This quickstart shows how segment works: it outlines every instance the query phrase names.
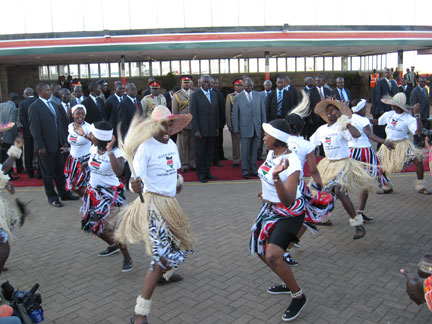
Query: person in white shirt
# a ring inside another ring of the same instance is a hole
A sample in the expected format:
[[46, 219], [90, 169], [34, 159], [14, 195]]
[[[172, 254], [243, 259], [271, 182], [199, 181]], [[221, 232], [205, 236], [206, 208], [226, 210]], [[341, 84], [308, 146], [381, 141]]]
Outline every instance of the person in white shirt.
[[250, 250], [252, 254], [257, 253], [261, 260], [283, 281], [282, 285], [269, 287], [267, 291], [272, 294], [277, 294], [288, 290], [293, 298], [282, 317], [283, 321], [289, 321], [295, 319], [300, 313], [308, 300], [299, 286], [289, 265], [284, 261], [283, 256], [285, 251], [291, 242], [298, 242], [297, 235], [304, 221], [305, 205], [305, 200], [299, 188], [299, 181], [301, 177], [301, 168], [300, 161], [296, 154], [290, 151], [287, 146], [290, 128], [287, 122], [282, 119], [277, 119], [263, 124], [264, 134], [264, 143], [268, 151], [267, 158], [257, 171], [262, 185], [262, 192], [257, 196], [261, 198], [263, 204], [251, 230]]
[[336, 197], [341, 200], [343, 206], [351, 218], [349, 223], [356, 230], [352, 239], [359, 239], [364, 237], [366, 232], [363, 226], [363, 217], [355, 212], [354, 206], [347, 193], [355, 189], [362, 191], [366, 190], [370, 191], [374, 190], [375, 179], [367, 173], [362, 163], [350, 158], [351, 152], [347, 143], [354, 138], [359, 138], [361, 134], [355, 127], [351, 125], [348, 116], [351, 116], [351, 111], [344, 103], [334, 100], [324, 100], [319, 102], [315, 108], [315, 113], [328, 123], [320, 126], [314, 134], [310, 137], [310, 142], [317, 146], [322, 144], [325, 152], [326, 157], [318, 163], [318, 169], [322, 178], [324, 187], [333, 187]]
[[85, 106], [79, 104], [71, 108], [73, 122], [68, 125], [68, 135], [67, 140], [70, 146], [70, 152], [66, 161], [64, 172], [65, 173], [67, 190], [73, 190], [81, 197], [83, 197], [89, 174], [81, 168], [81, 164], [89, 160], [90, 154], [90, 149], [92, 144], [90, 135], [91, 127], [85, 120], [86, 110]]
[[126, 145], [130, 140], [134, 141], [136, 131], [143, 133], [140, 140], [144, 141], [139, 145], [133, 158], [133, 167], [136, 177], [131, 179], [131, 187], [133, 191], [140, 194], [144, 192], [144, 203], [138, 198], [126, 208], [119, 218], [119, 222], [115, 235], [122, 242], [136, 243], [141, 241], [145, 242], [147, 254], [151, 256], [150, 267], [144, 279], [144, 286], [136, 301], [135, 314], [131, 319], [131, 323], [147, 323], [147, 317], [150, 312], [152, 294], [162, 274], [166, 281], [173, 281], [173, 272], [185, 259], [188, 253], [193, 251], [195, 239], [187, 217], [183, 212], [175, 196], [181, 190], [182, 178], [176, 171], [182, 167], [177, 146], [169, 137], [180, 131], [189, 124], [192, 118], [192, 114], [185, 114], [173, 115], [166, 106], [156, 106], [150, 117], [138, 125], [133, 121], [124, 142], [126, 152]]
[[[366, 99], [356, 99], [352, 101], [353, 107], [353, 114], [351, 120], [351, 124], [360, 132], [361, 136], [358, 138], [354, 138], [348, 143], [351, 151], [351, 158], [367, 164], [366, 169], [373, 177], [377, 179], [381, 189], [376, 193], [391, 193], [393, 190], [391, 184], [386, 175], [379, 166], [379, 161], [370, 141], [371, 140], [386, 146], [390, 149], [394, 149], [394, 144], [390, 141], [388, 141], [377, 136], [373, 133], [370, 121], [365, 115], [366, 113]], [[368, 191], [363, 191], [360, 195], [360, 203], [357, 213], [362, 215], [364, 222], [369, 223], [374, 221], [374, 219], [369, 217], [364, 214], [364, 211], [368, 197]]]
[[412, 134], [420, 134], [423, 127], [420, 114], [420, 108], [419, 103], [413, 106], [414, 118], [409, 112], [406, 102], [406, 95], [403, 93], [398, 93], [392, 97], [388, 96], [381, 99], [383, 103], [390, 105], [392, 110], [384, 113], [377, 121], [378, 125], [385, 125], [386, 140], [394, 142], [395, 146], [395, 150], [391, 150], [386, 146], [382, 145], [378, 151], [378, 157], [382, 166], [383, 170], [389, 173], [398, 172], [404, 169], [412, 162], [415, 163], [417, 179], [415, 183], [415, 188], [418, 193], [428, 195], [432, 193], [425, 188], [424, 173], [424, 169], [422, 161], [422, 152], [414, 146], [414, 145], [409, 139], [409, 132]]
[[83, 203], [80, 209], [82, 215], [81, 226], [83, 231], [94, 234], [104, 241], [109, 244], [108, 248], [99, 254], [99, 256], [108, 256], [121, 250], [124, 259], [123, 261], [122, 272], [126, 272], [132, 270], [132, 260], [126, 245], [116, 242], [113, 238], [113, 230], [111, 225], [107, 221], [108, 217], [115, 211], [115, 207], [121, 207], [126, 203], [125, 190], [124, 186], [119, 180], [124, 168], [123, 152], [119, 148], [115, 147], [115, 139], [111, 125], [105, 121], [99, 121], [91, 125], [91, 130], [93, 145], [90, 149], [90, 157], [87, 164], [83, 163], [87, 168], [90, 175], [84, 195], [82, 199]]

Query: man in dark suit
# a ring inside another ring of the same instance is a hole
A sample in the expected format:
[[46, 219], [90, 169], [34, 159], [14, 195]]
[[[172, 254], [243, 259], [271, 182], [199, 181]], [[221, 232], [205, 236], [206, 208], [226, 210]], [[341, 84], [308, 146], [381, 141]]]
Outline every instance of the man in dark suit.
[[[64, 133], [60, 116], [61, 112], [58, 105], [54, 105], [49, 101], [51, 94], [50, 87], [45, 83], [40, 83], [36, 88], [39, 98], [33, 102], [29, 108], [29, 120], [30, 130], [34, 140], [35, 148], [38, 153], [38, 162], [41, 169], [45, 190], [49, 203], [56, 207], [62, 207], [63, 205], [59, 200], [59, 195], [62, 200], [76, 200], [80, 198], [65, 190], [65, 178], [63, 172], [65, 161], [62, 153], [67, 151], [66, 143], [64, 140]], [[56, 185], [58, 194], [55, 192], [53, 181]]]
[[404, 92], [406, 96], [406, 102], [409, 103], [410, 101], [410, 96], [413, 89], [413, 88], [410, 83], [409, 85], [408, 82], [406, 78], [403, 78], [401, 81], [401, 86], [397, 87], [399, 88], [399, 92]]
[[213, 78], [213, 82], [211, 82], [211, 91], [213, 91], [217, 94], [218, 98], [219, 108], [219, 133], [216, 139], [215, 150], [213, 156], [213, 165], [220, 167], [224, 166], [220, 162], [220, 160], [227, 160], [224, 156], [223, 145], [223, 129], [226, 122], [225, 117], [225, 96], [219, 88], [219, 82], [217, 78]]
[[275, 119], [281, 119], [285, 118], [288, 113], [294, 108], [294, 104], [295, 100], [293, 96], [293, 92], [289, 92], [284, 90], [284, 79], [282, 76], [278, 76], [276, 80], [276, 89], [269, 94], [267, 98], [266, 107], [266, 111], [267, 123]]
[[90, 93], [88, 97], [81, 103], [86, 107], [87, 111], [85, 121], [91, 124], [95, 122], [105, 120], [103, 113], [105, 111], [104, 102], [100, 97], [101, 89], [100, 85], [96, 82], [91, 82], [88, 87]]
[[[61, 102], [59, 106], [60, 114], [60, 118], [62, 123], [62, 127], [64, 132], [64, 136], [65, 142], [67, 142], [68, 132], [68, 126], [73, 120], [71, 113], [71, 107], [72, 109], [71, 100], [71, 94], [70, 90], [66, 88], [62, 88], [59, 93], [61, 100]], [[66, 156], [67, 158], [67, 153]]]
[[342, 77], [337, 77], [336, 82], [337, 87], [332, 91], [331, 95], [339, 101], [343, 102], [349, 107], [351, 107], [350, 101], [352, 100], [351, 92], [350, 90], [345, 88], [344, 83], [344, 78]]
[[[397, 85], [395, 81], [390, 79], [390, 69], [386, 68], [383, 73], [383, 77], [378, 82], [375, 88], [375, 103], [374, 107], [375, 109], [371, 112], [374, 119], [378, 119], [384, 113], [391, 110], [391, 106], [383, 103], [381, 100], [384, 96], [389, 96], [393, 97], [399, 90]], [[374, 125], [373, 130], [376, 135], [382, 138], [386, 138], [385, 126]], [[378, 144], [379, 149], [380, 144]]]
[[291, 86], [289, 77], [286, 75], [282, 75], [281, 77], [283, 78], [284, 82], [284, 90], [289, 92], [290, 94], [290, 98], [292, 98], [293, 102], [290, 104], [294, 107], [296, 107], [298, 104], [299, 96], [297, 90], [294, 86]]
[[[418, 105], [420, 108], [420, 119], [422, 120], [423, 128], [429, 129], [429, 123], [428, 119], [430, 115], [430, 110], [429, 95], [427, 90], [425, 86], [426, 84], [426, 78], [421, 75], [418, 79], [418, 85], [411, 91], [410, 102], [409, 102], [411, 107]], [[422, 135], [416, 134], [414, 137], [414, 144], [419, 145], [426, 138]]]
[[24, 100], [20, 102], [19, 107], [19, 120], [21, 121], [23, 133], [24, 141], [24, 161], [26, 172], [29, 178], [34, 178], [33, 157], [34, 147], [34, 143], [33, 138], [30, 131], [29, 122], [29, 108], [32, 103], [38, 98], [34, 96], [34, 92], [32, 88], [26, 88], [23, 94]]
[[267, 102], [269, 94], [272, 93], [272, 81], [270, 80], [265, 80], [263, 83], [264, 90], [261, 92], [264, 96], [265, 97], [265, 101]]
[[192, 132], [194, 136], [196, 171], [200, 182], [205, 183], [209, 180], [217, 180], [217, 178], [210, 174], [210, 169], [213, 155], [215, 148], [216, 138], [219, 132], [219, 119], [220, 111], [218, 97], [215, 92], [210, 90], [211, 77], [208, 75], [202, 75], [199, 81], [200, 87], [191, 94], [189, 105], [191, 113], [193, 117], [192, 122]]
[[[320, 118], [317, 114], [314, 113], [314, 108], [319, 101], [321, 101], [321, 97], [315, 85], [315, 79], [312, 77], [306, 77], [304, 81], [305, 86], [303, 90], [309, 97], [309, 109], [308, 107], [309, 115], [305, 119], [305, 125], [302, 132], [302, 136], [304, 136], [307, 140], [314, 133], [321, 123]], [[300, 94], [300, 101], [302, 97], [302, 94]]]
[[121, 81], [115, 81], [114, 84], [114, 94], [109, 97], [105, 102], [104, 107], [105, 108], [104, 113], [105, 119], [110, 123], [113, 128], [115, 137], [117, 137], [116, 130], [118, 122], [118, 118], [119, 104], [124, 100], [125, 88]]
[[253, 81], [249, 78], [244, 78], [243, 83], [244, 91], [235, 96], [234, 101], [233, 124], [233, 129], [235, 133], [239, 133], [241, 142], [241, 160], [242, 174], [244, 178], [248, 179], [252, 176], [257, 176], [257, 154], [260, 141], [262, 137], [262, 123], [266, 122], [266, 109], [264, 96], [258, 92], [253, 90]]

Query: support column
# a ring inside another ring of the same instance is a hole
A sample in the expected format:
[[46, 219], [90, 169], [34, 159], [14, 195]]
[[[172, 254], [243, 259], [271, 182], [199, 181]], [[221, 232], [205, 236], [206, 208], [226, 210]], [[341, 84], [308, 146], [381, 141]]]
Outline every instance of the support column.
[[120, 59], [120, 75], [123, 85], [126, 86], [126, 81], [125, 64], [125, 57], [123, 54]]
[[349, 65], [348, 63], [349, 57], [345, 56], [343, 56], [342, 59], [342, 71], [348, 71], [348, 65]]
[[270, 76], [269, 61], [270, 55], [269, 57], [269, 52], [267, 51], [264, 53], [265, 57], [265, 80], [270, 80]]
[[398, 64], [399, 78], [399, 82], [398, 82], [400, 85], [400, 80], [402, 80], [404, 71], [403, 64], [403, 50], [398, 50]]
[[5, 66], [1, 66], [0, 69], [0, 101], [4, 101], [8, 99], [8, 92], [9, 92], [8, 88], [8, 84], [7, 67]]

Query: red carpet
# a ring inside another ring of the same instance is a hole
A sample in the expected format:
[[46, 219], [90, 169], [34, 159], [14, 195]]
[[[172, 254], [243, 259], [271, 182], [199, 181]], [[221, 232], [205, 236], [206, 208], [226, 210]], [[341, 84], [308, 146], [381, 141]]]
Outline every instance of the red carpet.
[[[244, 180], [241, 174], [241, 167], [237, 168], [233, 168], [233, 161], [229, 160], [221, 161], [224, 167], [218, 167], [212, 166], [211, 171], [212, 175], [216, 177], [221, 181], [236, 180]], [[19, 178], [18, 180], [14, 180], [13, 183], [16, 187], [32, 187], [43, 186], [43, 181], [35, 178], [30, 179], [26, 174], [18, 174]], [[189, 171], [183, 174], [184, 180], [187, 182], [198, 181], [197, 175], [195, 171]], [[410, 164], [405, 172], [415, 172], [415, 168], [414, 164]], [[429, 164], [426, 158], [423, 161], [425, 171], [429, 171]], [[310, 176], [307, 163], [304, 168], [305, 175], [306, 177]], [[258, 166], [262, 165], [262, 161], [258, 161]], [[251, 179], [259, 179], [256, 177], [251, 177]], [[318, 161], [322, 158], [318, 157], [316, 161]]]

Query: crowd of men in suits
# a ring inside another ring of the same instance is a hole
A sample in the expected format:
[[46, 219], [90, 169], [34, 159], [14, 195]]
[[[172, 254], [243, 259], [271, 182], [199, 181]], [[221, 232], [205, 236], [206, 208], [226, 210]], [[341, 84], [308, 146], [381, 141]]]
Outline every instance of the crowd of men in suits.
[[[164, 105], [177, 114], [193, 114], [193, 121], [172, 140], [177, 142], [182, 163], [181, 172], [196, 171], [200, 182], [217, 179], [210, 172], [210, 166], [222, 166], [220, 161], [225, 159], [223, 148], [223, 129], [226, 124], [231, 135], [232, 144], [233, 168], [241, 167], [242, 176], [247, 179], [256, 175], [257, 160], [262, 158], [262, 123], [285, 117], [298, 103], [304, 94], [309, 96], [309, 115], [306, 119], [303, 135], [307, 140], [324, 121], [312, 111], [319, 101], [328, 98], [340, 100], [349, 106], [352, 99], [351, 91], [345, 87], [345, 80], [341, 76], [336, 78], [336, 87], [332, 88], [323, 76], [313, 77], [309, 76], [304, 79], [304, 86], [300, 91], [291, 85], [288, 75], [277, 75], [274, 89], [271, 80], [266, 80], [263, 85], [264, 91], [254, 91], [254, 81], [246, 76], [233, 80], [234, 91], [226, 96], [219, 88], [218, 79], [204, 74], [198, 80], [195, 88], [191, 75], [182, 75], [178, 85], [161, 95], [161, 83], [153, 78], [148, 78], [148, 87], [139, 94], [136, 86], [132, 81], [124, 84], [120, 81], [114, 82], [114, 88], [109, 92], [106, 81], [92, 82], [87, 87], [88, 97], [84, 96], [81, 84], [62, 78], [56, 83], [49, 85], [41, 82], [36, 88], [36, 95], [32, 88], [25, 88], [22, 101], [17, 93], [11, 93], [8, 102], [0, 104], [0, 123], [14, 122], [18, 125], [4, 134], [0, 155], [0, 163], [6, 159], [5, 153], [18, 134], [18, 126], [22, 131], [24, 142], [24, 159], [17, 160], [17, 172], [26, 172], [29, 177], [43, 178], [49, 202], [58, 201], [58, 197], [66, 199], [77, 199], [63, 189], [63, 171], [68, 124], [72, 121], [70, 111], [75, 104], [82, 104], [87, 108], [86, 120], [89, 124], [102, 120], [108, 121], [115, 128], [115, 136], [125, 136], [134, 114], [138, 113], [148, 117], [157, 105]], [[375, 119], [390, 109], [380, 101], [386, 95], [392, 96], [398, 92], [404, 92], [410, 105], [420, 103], [422, 123], [429, 129], [429, 95], [425, 87], [427, 79], [418, 76], [413, 87], [413, 75], [408, 71], [406, 76], [400, 80], [399, 86], [393, 78], [390, 70], [386, 68], [380, 76], [375, 70], [371, 76], [373, 80], [371, 113]], [[375, 126], [374, 130], [378, 136], [385, 138], [384, 126]], [[131, 177], [126, 166], [126, 178]], [[53, 182], [57, 184], [57, 194], [54, 189]], [[33, 167], [36, 158], [38, 167]], [[119, 123], [120, 134], [116, 132]], [[420, 141], [417, 135], [414, 141]]]

